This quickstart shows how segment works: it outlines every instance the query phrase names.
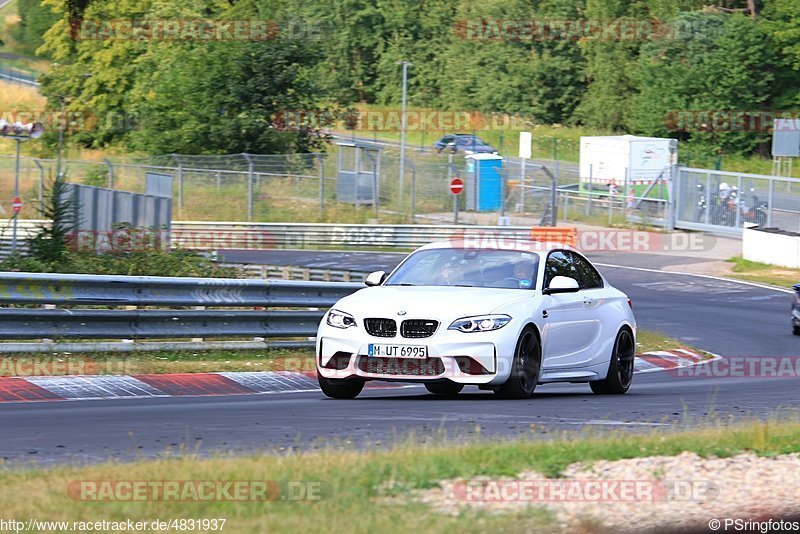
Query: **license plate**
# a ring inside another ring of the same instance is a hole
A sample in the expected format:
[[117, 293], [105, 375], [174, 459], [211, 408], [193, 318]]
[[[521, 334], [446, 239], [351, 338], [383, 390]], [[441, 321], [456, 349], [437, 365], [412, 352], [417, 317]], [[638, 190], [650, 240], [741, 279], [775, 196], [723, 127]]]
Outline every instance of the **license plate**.
[[423, 359], [428, 357], [428, 346], [395, 345], [379, 344], [368, 344], [368, 355], [378, 357], [402, 358]]

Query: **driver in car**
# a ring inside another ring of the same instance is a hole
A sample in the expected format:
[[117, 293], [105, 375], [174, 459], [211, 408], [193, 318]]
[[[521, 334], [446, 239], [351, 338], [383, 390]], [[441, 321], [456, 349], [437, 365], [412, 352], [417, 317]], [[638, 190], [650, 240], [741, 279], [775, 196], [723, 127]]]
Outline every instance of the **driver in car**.
[[534, 263], [527, 261], [521, 261], [514, 264], [512, 281], [513, 280], [517, 282], [520, 288], [532, 288], [533, 280]]
[[448, 262], [443, 265], [441, 269], [441, 277], [443, 285], [454, 285], [458, 282], [456, 281], [457, 271], [456, 266], [453, 262]]

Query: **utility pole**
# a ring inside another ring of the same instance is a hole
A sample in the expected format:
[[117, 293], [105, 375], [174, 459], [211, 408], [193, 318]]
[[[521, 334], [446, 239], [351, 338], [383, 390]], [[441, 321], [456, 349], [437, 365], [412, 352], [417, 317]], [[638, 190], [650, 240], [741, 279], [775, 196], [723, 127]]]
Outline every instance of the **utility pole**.
[[406, 61], [399, 61], [396, 63], [402, 65], [402, 85], [401, 108], [401, 133], [400, 148], [399, 191], [399, 208], [402, 213], [403, 210], [403, 193], [404, 183], [405, 161], [406, 116], [407, 84], [407, 68], [413, 64]]

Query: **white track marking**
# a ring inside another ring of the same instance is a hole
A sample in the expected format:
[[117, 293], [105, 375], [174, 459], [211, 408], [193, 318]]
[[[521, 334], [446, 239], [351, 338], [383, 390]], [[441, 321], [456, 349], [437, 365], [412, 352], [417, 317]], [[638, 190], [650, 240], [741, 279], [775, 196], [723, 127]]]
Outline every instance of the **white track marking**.
[[794, 294], [794, 290], [786, 289], [758, 283], [740, 280], [717, 276], [692, 273], [687, 273], [675, 271], [669, 271], [654, 269], [599, 263], [594, 263], [594, 265], [602, 267], [614, 268], [632, 270], [653, 273], [672, 275], [688, 276], [712, 280], [729, 282], [764, 289], [776, 291], [789, 294]]

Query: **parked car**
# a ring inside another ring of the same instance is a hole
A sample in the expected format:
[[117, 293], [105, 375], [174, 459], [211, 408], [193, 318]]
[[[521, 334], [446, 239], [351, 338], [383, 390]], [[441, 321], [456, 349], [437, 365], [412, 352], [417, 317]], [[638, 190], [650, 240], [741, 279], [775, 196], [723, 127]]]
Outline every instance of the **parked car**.
[[434, 143], [434, 148], [440, 153], [446, 150], [453, 153], [462, 152], [466, 154], [483, 153], [497, 154], [498, 151], [493, 147], [475, 135], [469, 134], [448, 134], [443, 137]]
[[794, 335], [800, 335], [800, 283], [793, 286], [794, 292], [793, 299], [791, 309], [791, 313], [792, 331]]
[[369, 379], [422, 383], [433, 395], [456, 396], [465, 385], [476, 385], [506, 398], [530, 398], [537, 384], [552, 382], [588, 382], [595, 394], [624, 394], [633, 379], [636, 326], [630, 298], [609, 284], [589, 261], [574, 249], [558, 248], [542, 252], [528, 250], [523, 244], [502, 248], [465, 248], [446, 242], [425, 245], [409, 255], [389, 276], [381, 270], [366, 277], [367, 287], [339, 300], [324, 316], [318, 330], [316, 350], [319, 383], [324, 394], [334, 398], [355, 398]]

